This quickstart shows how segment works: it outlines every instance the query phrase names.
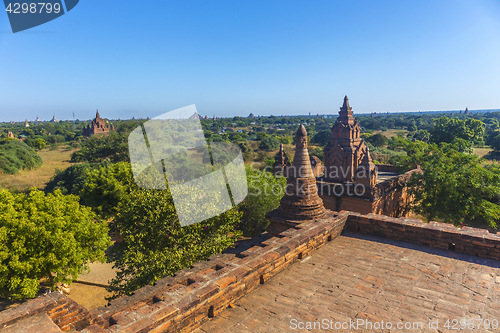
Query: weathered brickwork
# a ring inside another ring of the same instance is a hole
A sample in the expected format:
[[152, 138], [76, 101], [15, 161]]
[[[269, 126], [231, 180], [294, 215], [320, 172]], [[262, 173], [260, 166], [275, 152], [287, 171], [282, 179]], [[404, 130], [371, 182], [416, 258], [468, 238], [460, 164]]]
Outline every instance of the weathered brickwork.
[[[76, 330], [80, 330], [90, 325], [91, 321], [89, 311], [61, 293], [56, 292], [41, 296], [37, 298], [24, 303], [16, 307], [4, 311], [0, 313], [0, 333], [12, 331], [12, 327], [19, 326], [19, 322], [23, 322], [23, 327], [29, 325], [34, 319], [30, 317], [38, 316], [50, 318], [52, 323], [56, 325], [63, 332], [68, 331], [72, 329]], [[37, 328], [42, 332], [44, 325]]]
[[47, 317], [63, 331], [80, 330], [84, 333], [101, 332], [189, 332], [227, 308], [232, 306], [234, 302], [247, 294], [289, 266], [336, 237], [345, 229], [386, 238], [416, 243], [447, 250], [449, 249], [485, 258], [500, 260], [500, 237], [483, 230], [465, 227], [461, 229], [445, 224], [433, 222], [426, 224], [419, 220], [406, 218], [393, 218], [374, 214], [362, 215], [358, 213], [343, 211], [339, 213], [331, 212], [328, 218], [312, 221], [301, 221], [295, 225], [291, 220], [288, 229], [283, 228], [278, 236], [272, 237], [267, 234], [240, 244], [235, 248], [196, 264], [192, 268], [179, 271], [174, 276], [161, 279], [155, 285], [142, 288], [130, 296], [125, 296], [111, 302], [109, 306], [98, 308], [89, 312], [62, 294], [56, 293], [46, 295], [0, 313], [0, 333], [13, 332], [16, 327], [31, 325], [35, 315], [47, 325], [47, 332], [54, 331], [54, 327], [49, 325]]
[[400, 240], [458, 252], [490, 259], [500, 260], [500, 235], [488, 233], [488, 230], [467, 227], [459, 228], [449, 224], [435, 222], [423, 223], [421, 220], [408, 218], [394, 218], [373, 214], [362, 215], [358, 213], [350, 212], [343, 212], [349, 215], [348, 220], [346, 225], [346, 229], [354, 231], [378, 236], [390, 239]]
[[93, 310], [95, 323], [82, 332], [141, 332], [145, 331], [158, 332], [189, 332], [228, 307], [233, 302], [245, 295], [296, 261], [303, 258], [313, 251], [339, 235], [343, 229], [347, 218], [347, 214], [337, 214], [330, 219], [314, 222], [305, 222], [294, 228], [286, 230], [278, 237], [263, 237], [259, 243], [241, 251], [214, 256], [207, 261], [197, 263], [193, 268], [181, 270], [172, 277], [168, 277], [158, 281], [155, 286], [143, 288], [130, 297], [123, 297], [112, 302], [109, 307]]

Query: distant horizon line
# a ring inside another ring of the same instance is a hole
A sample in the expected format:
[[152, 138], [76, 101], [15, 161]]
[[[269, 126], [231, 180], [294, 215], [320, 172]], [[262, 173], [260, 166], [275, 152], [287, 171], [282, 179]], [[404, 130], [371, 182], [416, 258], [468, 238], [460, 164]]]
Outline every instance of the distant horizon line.
[[[458, 109], [456, 110], [430, 110], [408, 111], [386, 111], [364, 112], [354, 112], [354, 114], [363, 115], [369, 115], [373, 114], [378, 116], [383, 115], [407, 114], [430, 113], [453, 113], [463, 111], [466, 109]], [[309, 115], [307, 114], [292, 115], [288, 114], [272, 115], [255, 115], [255, 118], [280, 117], [316, 117], [320, 116], [333, 118], [338, 116], [338, 114], [312, 114], [312, 111]], [[51, 122], [52, 118], [49, 120], [41, 120], [38, 122], [36, 120], [14, 120], [4, 121], [0, 123], [9, 123], [12, 121], [15, 123], [23, 123], [26, 121], [29, 123], [44, 123]], [[468, 109], [469, 112], [481, 113], [496, 112], [500, 112], [500, 109]], [[115, 120], [134, 120], [142, 120], [150, 118], [148, 117], [144, 118], [140, 117], [133, 117], [131, 118], [102, 118], [110, 121]], [[88, 119], [71, 119], [57, 120], [60, 122], [87, 121], [91, 121], [95, 118], [90, 118]], [[249, 115], [243, 116], [233, 115], [235, 116], [225, 116], [227, 117], [215, 116], [217, 119], [230, 119], [235, 117], [250, 118]], [[208, 120], [213, 119], [213, 116], [208, 118]], [[206, 116], [202, 116], [204, 120]]]

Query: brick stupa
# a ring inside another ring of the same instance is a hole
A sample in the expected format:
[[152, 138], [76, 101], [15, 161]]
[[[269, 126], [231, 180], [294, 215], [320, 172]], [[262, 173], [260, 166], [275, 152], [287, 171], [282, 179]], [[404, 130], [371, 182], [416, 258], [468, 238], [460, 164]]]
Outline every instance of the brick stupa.
[[284, 145], [282, 144], [280, 145], [280, 149], [278, 152], [275, 156], [275, 162], [273, 165], [273, 174], [276, 175], [281, 175], [287, 177], [287, 170], [290, 166], [291, 165], [286, 154], [284, 150]]
[[267, 230], [270, 234], [277, 234], [282, 231], [306, 221], [316, 220], [325, 218], [328, 212], [324, 207], [322, 199], [319, 197], [316, 184], [316, 179], [313, 172], [307, 147], [307, 133], [305, 128], [302, 124], [296, 134], [296, 147], [294, 159], [292, 166], [288, 168], [287, 183], [285, 194], [281, 200], [279, 208], [271, 212], [266, 216], [272, 221]]

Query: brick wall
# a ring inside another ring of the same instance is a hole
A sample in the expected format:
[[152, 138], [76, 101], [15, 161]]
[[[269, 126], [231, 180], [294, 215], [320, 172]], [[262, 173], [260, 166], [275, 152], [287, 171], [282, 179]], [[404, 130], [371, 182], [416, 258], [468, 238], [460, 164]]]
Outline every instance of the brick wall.
[[282, 232], [279, 237], [262, 236], [243, 248], [237, 248], [233, 251], [212, 257], [208, 260], [195, 264], [193, 268], [179, 271], [173, 276], [157, 281], [156, 285], [143, 288], [130, 297], [122, 297], [112, 302], [109, 307], [92, 310], [95, 323], [82, 332], [111, 332], [117, 330], [125, 332], [189, 332], [228, 307], [233, 302], [251, 291], [296, 261], [306, 256], [312, 251], [338, 236], [343, 229], [347, 218], [347, 214], [335, 214], [332, 218], [321, 222], [307, 222]]
[[[19, 326], [19, 322], [24, 321], [29, 322], [31, 317], [44, 315], [48, 316], [51, 320], [45, 322], [56, 324], [61, 331], [68, 331], [71, 329], [80, 330], [90, 325], [91, 321], [89, 311], [66, 296], [58, 292], [55, 292], [41, 296], [17, 306], [0, 312], [0, 332], [16, 325]], [[45, 330], [44, 326], [39, 326], [35, 328], [40, 332], [49, 331], [49, 326]]]
[[459, 228], [449, 224], [435, 222], [423, 223], [421, 220], [408, 218], [393, 218], [385, 216], [373, 214], [362, 215], [358, 213], [350, 212], [342, 212], [349, 215], [346, 225], [346, 229], [354, 231], [378, 236], [391, 239], [426, 245], [432, 247], [464, 253], [490, 259], [500, 260], [500, 235], [489, 233], [487, 230], [467, 227]]
[[[500, 237], [485, 230], [470, 228], [456, 228], [451, 225], [433, 222], [426, 224], [419, 220], [406, 218], [394, 218], [373, 214], [364, 215], [348, 211], [333, 213], [329, 219], [312, 222], [306, 222], [281, 232], [276, 238], [266, 234], [240, 244], [235, 248], [196, 264], [191, 268], [179, 271], [174, 276], [161, 279], [153, 286], [147, 286], [137, 291], [131, 296], [125, 296], [111, 302], [108, 307], [100, 307], [89, 312], [63, 295], [56, 293], [45, 295], [0, 313], [0, 333], [3, 328], [27, 327], [38, 316], [49, 317], [61, 330], [80, 329], [82, 333], [109, 332], [189, 332], [228, 307], [231, 303], [250, 292], [290, 265], [336, 237], [345, 229], [387, 238], [422, 244], [443, 249], [449, 249], [486, 258], [500, 260]], [[46, 319], [43, 325], [52, 323]], [[51, 332], [47, 326], [47, 332]]]

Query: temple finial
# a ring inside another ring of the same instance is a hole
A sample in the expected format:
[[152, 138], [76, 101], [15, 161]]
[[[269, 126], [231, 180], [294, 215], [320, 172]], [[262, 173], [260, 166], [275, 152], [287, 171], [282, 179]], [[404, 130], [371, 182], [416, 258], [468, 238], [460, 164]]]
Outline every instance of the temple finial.
[[349, 102], [348, 97], [349, 96], [345, 95], [342, 108], [344, 109], [345, 107], [346, 109], [349, 108]]

